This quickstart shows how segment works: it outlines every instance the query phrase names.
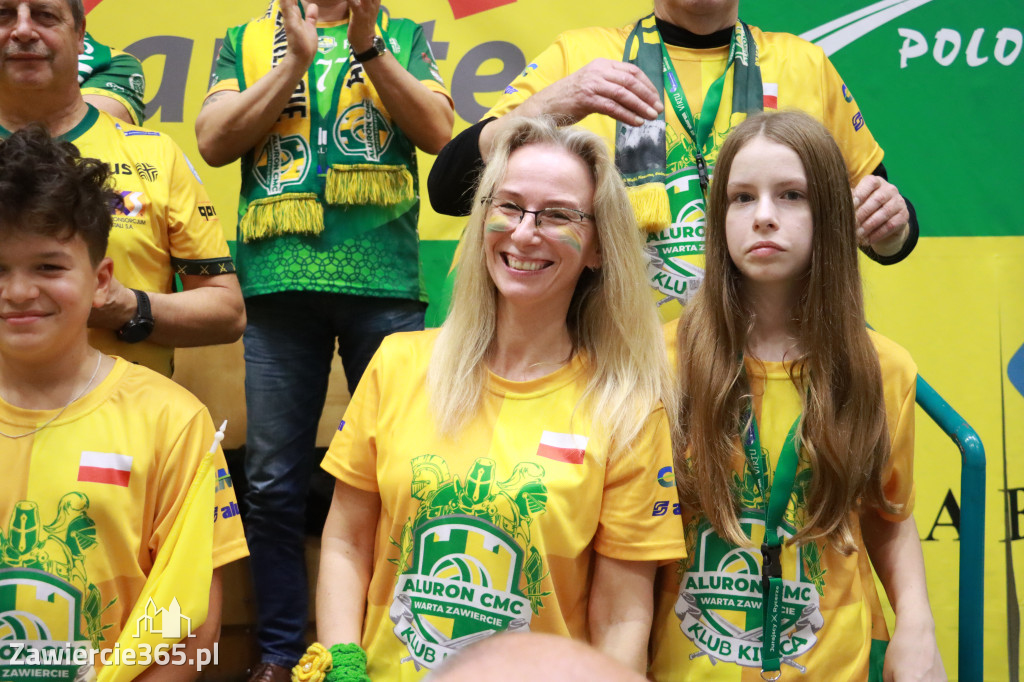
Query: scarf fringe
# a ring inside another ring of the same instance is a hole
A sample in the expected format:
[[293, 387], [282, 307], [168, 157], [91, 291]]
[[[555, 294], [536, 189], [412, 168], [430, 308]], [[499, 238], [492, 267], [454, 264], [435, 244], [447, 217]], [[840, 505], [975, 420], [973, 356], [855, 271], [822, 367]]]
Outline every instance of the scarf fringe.
[[267, 238], [285, 235], [305, 235], [316, 236], [322, 233], [324, 229], [323, 211], [315, 193], [300, 193], [256, 199], [249, 203], [246, 213], [239, 223], [239, 231], [245, 243]]
[[671, 223], [671, 213], [667, 189], [664, 183], [658, 182], [652, 182], [627, 188], [629, 200], [632, 205], [640, 228], [648, 232], [657, 232], [668, 228]]
[[357, 164], [345, 165], [335, 164], [328, 170], [325, 197], [328, 203], [334, 205], [344, 204], [386, 206], [393, 206], [414, 199], [414, 186], [412, 174], [405, 166], [397, 165]]

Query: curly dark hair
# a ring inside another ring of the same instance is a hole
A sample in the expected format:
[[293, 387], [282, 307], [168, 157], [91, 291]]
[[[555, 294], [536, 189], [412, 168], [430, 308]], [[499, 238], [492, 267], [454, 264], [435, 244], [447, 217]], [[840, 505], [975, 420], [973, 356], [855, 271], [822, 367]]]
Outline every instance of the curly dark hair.
[[86, 244], [93, 265], [98, 264], [105, 255], [112, 222], [112, 208], [120, 204], [120, 197], [108, 183], [112, 173], [106, 163], [95, 159], [81, 157], [77, 149], [70, 143], [52, 138], [42, 125], [33, 124], [18, 131], [0, 143], [0, 238], [27, 232], [68, 240], [79, 234]]

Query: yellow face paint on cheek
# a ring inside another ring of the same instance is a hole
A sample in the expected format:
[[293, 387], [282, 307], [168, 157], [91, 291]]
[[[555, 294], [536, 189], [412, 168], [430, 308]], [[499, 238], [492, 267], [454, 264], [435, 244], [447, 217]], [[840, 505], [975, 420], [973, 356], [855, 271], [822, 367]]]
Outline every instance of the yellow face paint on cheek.
[[571, 225], [568, 225], [551, 228], [555, 237], [561, 242], [571, 247], [578, 252], [582, 252], [582, 239], [581, 228]]
[[485, 224], [485, 231], [502, 233], [511, 231], [513, 229], [509, 219], [507, 217], [500, 215], [491, 215]]

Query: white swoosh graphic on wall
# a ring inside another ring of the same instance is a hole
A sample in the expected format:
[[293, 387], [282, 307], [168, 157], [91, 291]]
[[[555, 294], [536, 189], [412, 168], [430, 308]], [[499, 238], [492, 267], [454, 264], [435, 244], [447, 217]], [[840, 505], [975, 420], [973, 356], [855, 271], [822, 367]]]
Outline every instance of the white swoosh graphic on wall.
[[933, 0], [882, 0], [878, 2], [800, 34], [801, 38], [814, 43], [823, 49], [826, 55], [831, 55], [875, 29], [908, 12]]

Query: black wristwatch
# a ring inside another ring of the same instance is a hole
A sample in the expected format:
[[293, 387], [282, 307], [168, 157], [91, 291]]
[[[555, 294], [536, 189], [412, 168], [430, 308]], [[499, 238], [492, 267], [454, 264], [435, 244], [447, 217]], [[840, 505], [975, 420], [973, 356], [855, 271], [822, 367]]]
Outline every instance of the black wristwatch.
[[128, 343], [138, 343], [148, 338], [151, 334], [155, 324], [148, 295], [143, 291], [132, 289], [137, 301], [137, 310], [133, 318], [128, 321], [116, 334], [121, 341]]
[[359, 63], [364, 63], [373, 59], [385, 53], [386, 51], [386, 45], [383, 39], [379, 36], [375, 35], [370, 48], [363, 52], [357, 53], [353, 53], [353, 59]]

